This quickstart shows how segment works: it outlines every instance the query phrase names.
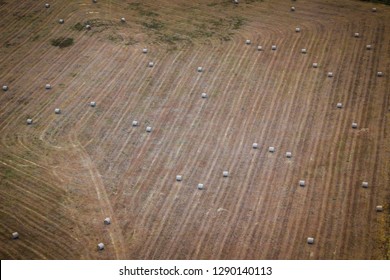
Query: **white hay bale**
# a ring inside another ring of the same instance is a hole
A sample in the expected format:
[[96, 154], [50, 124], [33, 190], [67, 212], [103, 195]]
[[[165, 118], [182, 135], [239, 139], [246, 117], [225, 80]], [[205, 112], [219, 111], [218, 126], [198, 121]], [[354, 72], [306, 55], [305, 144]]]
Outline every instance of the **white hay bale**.
[[7, 91], [9, 89], [7, 85], [3, 85], [2, 87], [3, 91]]
[[151, 132], [152, 131], [152, 127], [148, 126], [147, 128], [146, 126], [146, 132]]
[[45, 89], [51, 89], [51, 85], [50, 84], [46, 84], [45, 87]]
[[12, 235], [12, 239], [18, 239], [19, 237], [19, 233], [17, 232], [13, 232]]
[[91, 25], [88, 24], [85, 26], [87, 30], [90, 30], [91, 29]]
[[309, 244], [313, 244], [314, 242], [314, 238], [312, 237], [308, 237], [307, 240], [308, 245]]
[[104, 224], [106, 225], [110, 225], [111, 223], [111, 219], [108, 217], [107, 216], [104, 220]]
[[207, 93], [202, 93], [201, 96], [203, 98], [207, 98], [208, 97]]
[[329, 77], [333, 77], [333, 75], [334, 77], [333, 72], [328, 72], [327, 75]]
[[366, 45], [366, 50], [371, 50], [372, 48], [372, 46], [370, 45]]
[[203, 72], [203, 67], [198, 67], [197, 70], [199, 72]]
[[57, 108], [54, 110], [55, 114], [60, 114], [61, 112], [62, 111], [58, 108]]
[[377, 12], [377, 8], [373, 7], [372, 10], [372, 12]]
[[312, 66], [314, 68], [318, 68], [318, 63], [313, 63]]
[[27, 119], [27, 125], [31, 125], [33, 122], [33, 120], [31, 119]]
[[342, 103], [337, 103], [337, 108], [341, 108], [340, 109], [343, 107]]
[[251, 40], [247, 39], [245, 42], [245, 44], [250, 45], [251, 44]]
[[126, 19], [123, 17], [120, 19], [122, 23], [126, 22]]
[[202, 190], [204, 189], [204, 184], [200, 183], [199, 183], [197, 187], [197, 189]]
[[253, 149], [257, 149], [258, 147], [258, 143], [253, 143], [252, 146]]
[[235, 4], [239, 4], [239, 0], [233, 0], [233, 1]]
[[147, 50], [149, 49], [145, 48], [141, 51], [145, 54], [149, 51]]
[[383, 75], [383, 72], [377, 72], [377, 76], [379, 77], [383, 77], [384, 73]]
[[132, 126], [135, 126], [133, 127], [138, 126], [139, 122], [138, 124], [138, 121], [134, 120], [132, 123]]
[[295, 11], [295, 7], [293, 5], [291, 8], [291, 11]]
[[50, 8], [50, 4], [48, 3], [46, 3], [45, 6], [45, 8]]
[[64, 23], [64, 19], [59, 19], [59, 21], [57, 21], [61, 24], [63, 24]]
[[97, 3], [97, 0], [94, 0], [91, 2], [96, 3]]
[[97, 247], [99, 251], [104, 250], [105, 247], [103, 243], [99, 243], [97, 246]]
[[352, 128], [355, 129], [358, 127], [357, 123], [355, 122], [352, 123]]
[[268, 151], [272, 153], [275, 152], [275, 147], [271, 147], [273, 146], [269, 147]]
[[90, 104], [91, 107], [96, 107], [96, 102], [95, 101], [91, 101]]
[[381, 205], [377, 205], [376, 208], [377, 213], [378, 212], [382, 212], [383, 210], [383, 206]]
[[153, 67], [154, 66], [154, 62], [149, 62], [148, 65], [148, 67]]
[[223, 171], [223, 177], [228, 177], [229, 176], [229, 172], [227, 171]]
[[366, 181], [362, 182], [362, 187], [364, 188], [368, 188], [368, 182], [364, 182]]
[[301, 48], [301, 53], [304, 54], [308, 53], [307, 52], [307, 49], [303, 48], [302, 50]]
[[357, 31], [355, 34], [354, 32], [354, 37], [356, 38], [360, 37], [360, 35]]
[[296, 27], [295, 30], [295, 32], [299, 33], [301, 30], [299, 27]]
[[263, 49], [263, 47], [259, 45], [258, 47], [257, 45], [257, 50], [260, 51], [264, 50]]
[[286, 152], [286, 156], [287, 158], [291, 158], [292, 157], [292, 153], [290, 152]]
[[278, 49], [277, 48], [277, 46], [276, 45], [272, 45], [271, 49], [274, 50]]
[[305, 185], [305, 181], [304, 180], [300, 180], [299, 182], [299, 186], [304, 187]]
[[177, 175], [176, 177], [176, 181], [182, 181], [182, 175]]

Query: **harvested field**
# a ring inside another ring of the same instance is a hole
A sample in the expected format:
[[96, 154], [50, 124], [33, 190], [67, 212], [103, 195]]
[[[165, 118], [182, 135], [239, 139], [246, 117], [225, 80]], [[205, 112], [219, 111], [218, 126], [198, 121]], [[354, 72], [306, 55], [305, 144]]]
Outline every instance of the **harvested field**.
[[[0, 3], [0, 84], [9, 86], [0, 94], [0, 259], [390, 259], [390, 6], [354, 0], [301, 0], [297, 1], [245, 0], [236, 5], [229, 0], [187, 0], [99, 1], [95, 4], [90, 0], [64, 1], [52, 0], [48, 9], [39, 1], [6, 1]], [[57, 38], [67, 38], [70, 42], [61, 48], [51, 45]], [[18, 232], [20, 238], [12, 239], [12, 232]], [[383, 211], [377, 212], [376, 205], [383, 205]], [[104, 249], [97, 250], [98, 243], [104, 243]], [[61, 114], [54, 114], [55, 108], [61, 108]], [[110, 217], [110, 224], [103, 224], [106, 217]], [[182, 181], [175, 181], [178, 174], [182, 175]], [[316, 242], [307, 244], [310, 236]]]

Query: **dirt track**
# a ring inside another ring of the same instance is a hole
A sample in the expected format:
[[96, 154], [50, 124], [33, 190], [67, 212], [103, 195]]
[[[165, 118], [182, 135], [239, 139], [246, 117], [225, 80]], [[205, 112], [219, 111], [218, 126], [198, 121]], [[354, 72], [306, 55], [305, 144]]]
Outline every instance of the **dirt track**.
[[[357, 1], [258, 1], [243, 1], [237, 6], [223, 0], [169, 1], [113, 1], [52, 1], [50, 9], [44, 9], [42, 2], [30, 1], [0, 1], [1, 20], [0, 85], [8, 84], [9, 90], [0, 94], [0, 259], [390, 259], [390, 144], [389, 140], [390, 116], [390, 7]], [[74, 37], [75, 45], [62, 49], [50, 45], [50, 40], [59, 36]], [[76, 31], [73, 25], [91, 20], [92, 30]], [[107, 246], [104, 251], [97, 251], [96, 246], [101, 241]], [[14, 230], [20, 233], [19, 241], [9, 237]], [[308, 236], [316, 238], [313, 246], [305, 243]], [[384, 212], [376, 213], [375, 205], [384, 205]], [[113, 219], [110, 226], [102, 224], [105, 217]], [[369, 181], [369, 189], [361, 188], [362, 181]], [[205, 190], [196, 190], [197, 183], [205, 184]], [[177, 174], [183, 175], [183, 182], [174, 181]], [[223, 170], [230, 170], [229, 178], [222, 177]], [[33, 125], [26, 126], [26, 118], [33, 118]], [[139, 127], [131, 126], [133, 119], [141, 122]], [[284, 157], [287, 151], [293, 152], [291, 160]], [[54, 86], [50, 91], [44, 88], [46, 82]], [[208, 99], [201, 99], [201, 92], [208, 92]], [[62, 114], [54, 115], [54, 108], [61, 108]], [[306, 180], [306, 187], [299, 187], [298, 181]], [[254, 142], [259, 143], [259, 150], [251, 149]], [[267, 152], [270, 145], [277, 149], [274, 153]], [[257, 44], [264, 46], [264, 51], [256, 51]], [[384, 77], [376, 77], [377, 70], [384, 72]], [[95, 109], [89, 106], [90, 101], [97, 101]], [[343, 103], [343, 109], [335, 108], [338, 101]], [[350, 128], [353, 121], [358, 123], [358, 129]], [[204, 67], [204, 73], [196, 72], [198, 66]], [[152, 126], [152, 133], [145, 132], [146, 126]], [[58, 18], [65, 18], [65, 24], [58, 24]], [[329, 70], [335, 74], [333, 78], [326, 77]], [[153, 68], [147, 67], [149, 61], [156, 62]], [[307, 54], [301, 54], [301, 48], [307, 48]], [[119, 23], [123, 15], [127, 23]], [[274, 43], [278, 50], [270, 51]]]

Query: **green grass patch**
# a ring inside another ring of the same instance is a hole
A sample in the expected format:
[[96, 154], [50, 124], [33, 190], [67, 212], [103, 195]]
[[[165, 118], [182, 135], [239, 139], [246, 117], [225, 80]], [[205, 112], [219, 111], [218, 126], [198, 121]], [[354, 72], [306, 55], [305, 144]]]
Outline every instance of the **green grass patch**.
[[155, 19], [150, 20], [152, 21], [146, 22], [142, 22], [142, 24], [145, 28], [157, 30], [161, 30], [164, 26], [164, 24], [162, 22]]
[[79, 22], [75, 24], [72, 28], [74, 30], [78, 31], [82, 31], [84, 29], [84, 25]]

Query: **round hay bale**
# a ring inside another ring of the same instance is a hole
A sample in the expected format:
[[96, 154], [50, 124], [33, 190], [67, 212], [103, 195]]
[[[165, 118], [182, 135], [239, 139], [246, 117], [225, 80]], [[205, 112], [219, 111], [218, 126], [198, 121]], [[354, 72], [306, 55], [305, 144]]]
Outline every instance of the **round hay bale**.
[[355, 129], [358, 127], [357, 123], [355, 122], [352, 123], [352, 128]]
[[378, 212], [382, 212], [383, 210], [383, 206], [381, 205], [377, 205], [376, 208], [377, 213]]
[[91, 2], [96, 3], [97, 3], [97, 0], [94, 0]]
[[274, 50], [278, 49], [277, 48], [277, 46], [276, 45], [272, 45], [271, 49]]
[[272, 153], [275, 152], [275, 147], [271, 147], [273, 146], [269, 147], [268, 151]]
[[333, 75], [334, 77], [333, 72], [328, 72], [327, 75], [329, 77], [333, 77]]
[[200, 183], [197, 185], [197, 189], [202, 190], [204, 189], [204, 184]]
[[108, 217], [107, 216], [104, 220], [104, 224], [106, 225], [110, 225], [111, 223], [111, 219]]
[[337, 103], [337, 108], [341, 109], [343, 107], [342, 103]]
[[229, 176], [229, 172], [227, 171], [223, 171], [223, 177], [228, 177]]
[[258, 143], [253, 143], [252, 146], [253, 149], [257, 149], [258, 147]]
[[51, 89], [51, 85], [50, 84], [46, 84], [45, 87], [45, 89]]
[[57, 21], [61, 24], [63, 24], [64, 23], [64, 19], [59, 19], [59, 21]]
[[58, 108], [57, 108], [54, 110], [55, 114], [60, 114], [61, 112], [62, 111]]
[[245, 42], [245, 44], [250, 45], [251, 44], [251, 40], [247, 39]]
[[149, 49], [145, 48], [141, 51], [145, 54], [149, 51], [147, 50]]
[[19, 233], [17, 232], [13, 232], [11, 236], [12, 236], [12, 239], [18, 239], [19, 237]]
[[176, 181], [182, 181], [182, 175], [177, 175], [176, 177]]
[[354, 32], [354, 37], [357, 38], [361, 37], [360, 36], [360, 35], [357, 31], [355, 34]]
[[88, 24], [85, 26], [87, 30], [91, 30], [91, 25]]
[[152, 131], [152, 127], [148, 126], [147, 128], [146, 126], [146, 132], [150, 132], [149, 133]]
[[50, 8], [50, 4], [48, 3], [46, 3], [45, 6], [45, 8]]
[[3, 85], [2, 87], [3, 91], [7, 91], [9, 89], [7, 85]]
[[103, 243], [99, 243], [97, 246], [97, 247], [99, 251], [104, 250], [105, 247]]
[[258, 47], [257, 45], [257, 50], [260, 51], [264, 50], [263, 49], [263, 47], [259, 45]]
[[295, 32], [299, 33], [301, 30], [299, 27], [296, 27], [295, 30]]
[[366, 50], [371, 50], [372, 48], [372, 46], [370, 45], [366, 45]]
[[314, 68], [318, 68], [318, 63], [313, 63], [312, 66]]
[[304, 54], [308, 53], [307, 52], [307, 49], [303, 48], [302, 50], [301, 48], [301, 53]]
[[27, 119], [27, 125], [31, 125], [33, 122], [33, 120], [31, 119]]
[[134, 120], [132, 123], [133, 128], [134, 127], [138, 126], [139, 122], [138, 124], [138, 121]]
[[377, 76], [379, 77], [383, 77], [384, 73], [383, 75], [383, 72], [377, 72]]
[[208, 97], [207, 93], [202, 93], [201, 96], [203, 98], [207, 98]]
[[203, 72], [203, 67], [198, 67], [197, 70], [199, 72]]
[[377, 12], [377, 8], [373, 7], [372, 10], [372, 12]]
[[292, 153], [290, 152], [286, 152], [286, 156], [287, 158], [291, 158], [292, 157]]
[[149, 62], [148, 65], [148, 67], [153, 67], [154, 66], [154, 62]]
[[314, 244], [314, 238], [312, 237], [308, 237], [307, 239], [307, 243], [310, 244]]
[[299, 182], [299, 186], [304, 187], [305, 185], [305, 181], [304, 180], [300, 180]]
[[126, 21], [127, 20], [123, 17], [120, 19], [122, 23], [125, 23]]
[[96, 107], [96, 103], [97, 102], [93, 101], [91, 102], [90, 103], [91, 108], [92, 107]]
[[295, 11], [295, 7], [293, 5], [290, 10], [293, 11]]
[[364, 181], [363, 183], [362, 181], [362, 187], [364, 188], [368, 188], [368, 182]]
[[233, 0], [233, 1], [235, 4], [239, 4], [239, 0]]

